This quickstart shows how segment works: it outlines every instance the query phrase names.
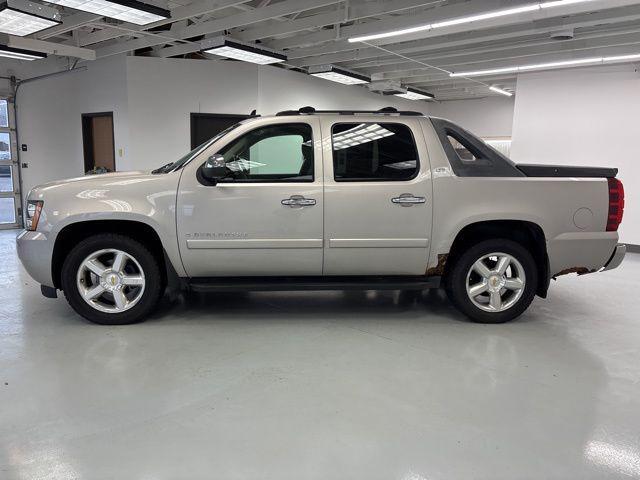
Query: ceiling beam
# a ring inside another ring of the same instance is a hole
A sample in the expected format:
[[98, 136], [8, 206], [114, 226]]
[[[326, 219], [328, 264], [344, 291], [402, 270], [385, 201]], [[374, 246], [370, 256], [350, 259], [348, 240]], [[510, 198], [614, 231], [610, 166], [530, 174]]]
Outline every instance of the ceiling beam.
[[[172, 36], [183, 39], [221, 32], [225, 30], [245, 25], [262, 22], [266, 20], [337, 3], [342, 0], [284, 0], [284, 1], [258, 9], [251, 10], [189, 26], [183, 29], [172, 32]], [[150, 47], [164, 43], [160, 40], [153, 38], [143, 38], [98, 48], [95, 54], [100, 58], [127, 52], [138, 49]], [[192, 51], [198, 51], [198, 47], [194, 46]]]
[[[480, 70], [495, 69], [514, 66], [560, 62], [578, 59], [596, 57], [617, 56], [634, 55], [640, 53], [640, 45], [636, 44], [623, 47], [609, 47], [595, 48], [587, 53], [579, 54], [569, 51], [562, 54], [531, 56], [525, 59], [516, 60], [512, 59], [497, 58], [476, 62], [470, 62], [463, 64], [450, 65], [445, 68], [453, 72], [460, 72], [474, 70]], [[601, 64], [595, 63], [562, 68], [590, 67]], [[622, 61], [616, 63], [638, 63], [637, 59], [626, 62]], [[484, 81], [482, 76], [474, 77], [481, 81]]]
[[[437, 8], [432, 8], [417, 14], [413, 12], [398, 15], [370, 22], [341, 27], [339, 31], [331, 30], [324, 30], [297, 37], [271, 42], [270, 47], [277, 49], [294, 48], [304, 45], [310, 45], [339, 40], [345, 40], [351, 36], [382, 32], [437, 21], [448, 19], [465, 15], [471, 15], [498, 8], [505, 3], [500, 0], [485, 0], [481, 2], [470, 2], [447, 5], [437, 5]], [[522, 4], [525, 0], [512, 0], [516, 3]], [[350, 44], [354, 49], [358, 48], [358, 44]]]
[[[210, 14], [223, 9], [246, 3], [251, 0], [198, 0], [193, 3], [175, 8], [171, 12], [171, 18], [158, 21], [144, 26], [140, 26], [132, 24], [128, 25], [133, 31], [142, 31], [202, 15]], [[80, 45], [84, 46], [107, 41], [123, 36], [123, 32], [119, 30], [109, 28], [109, 24], [104, 22], [105, 29], [101, 31], [92, 33], [80, 38]]]
[[374, 16], [390, 14], [409, 9], [443, 4], [445, 0], [386, 0], [375, 2], [351, 3], [347, 9], [341, 4], [336, 11], [316, 14], [281, 23], [245, 29], [232, 33], [233, 37], [244, 41], [248, 41], [286, 35], [302, 31], [361, 19]]
[[[581, 42], [600, 39], [608, 44], [622, 44], [626, 43], [629, 37], [633, 43], [634, 35], [640, 33], [640, 24], [632, 28], [598, 29], [576, 32], [573, 40], [557, 41], [548, 36], [541, 38], [539, 36], [521, 37], [516, 41], [479, 42], [478, 47], [468, 48], [458, 48], [452, 49], [446, 48], [438, 49], [425, 56], [416, 55], [410, 58], [427, 63], [438, 60], [455, 58], [475, 54], [504, 51], [549, 45], [553, 45], [560, 48], [565, 45], [574, 45], [574, 42]], [[369, 74], [376, 76], [382, 74], [392, 75], [396, 72], [407, 70], [419, 70], [425, 68], [415, 62], [393, 55], [345, 64], [345, 67], [362, 70]]]
[[[413, 56], [417, 53], [426, 52], [447, 48], [458, 48], [471, 45], [476, 45], [480, 42], [487, 42], [514, 39], [530, 35], [545, 35], [559, 29], [592, 27], [602, 25], [636, 21], [640, 20], [640, 5], [634, 7], [581, 15], [569, 18], [559, 18], [538, 22], [532, 22], [529, 26], [524, 28], [520, 25], [512, 25], [504, 27], [470, 32], [462, 37], [458, 36], [438, 38], [410, 42], [397, 46], [386, 46], [385, 49], [408, 56]], [[362, 62], [367, 59], [374, 59], [389, 58], [393, 56], [374, 47], [366, 47], [353, 51], [349, 49], [334, 53], [322, 54], [323, 49], [299, 49], [288, 52], [291, 64], [299, 67], [329, 63]]]
[[95, 60], [96, 56], [95, 51], [88, 49], [82, 48], [26, 37], [22, 37], [4, 34], [0, 34], [0, 43], [15, 48], [29, 50], [53, 55], [71, 57], [87, 60]]
[[[463, 24], [431, 30], [377, 40], [373, 43], [380, 45], [385, 45], [423, 39], [429, 39], [443, 35], [462, 34], [475, 30], [483, 30], [502, 27], [508, 25], [527, 24], [532, 22], [543, 21], [555, 18], [564, 18], [581, 14], [588, 14], [615, 9], [623, 9], [627, 7], [640, 5], [640, 0], [592, 0], [573, 4], [571, 3], [553, 8], [494, 18], [468, 24]], [[482, 13], [492, 11], [488, 8], [484, 8]], [[509, 2], [510, 7], [516, 6], [514, 2]], [[523, 3], [531, 4], [530, 0]], [[463, 16], [471, 14], [465, 12]], [[504, 5], [498, 9], [503, 9]]]
[[302, 31], [334, 24], [343, 21], [345, 17], [345, 10], [340, 6], [338, 10], [331, 12], [319, 14], [293, 20], [266, 25], [238, 31], [231, 34], [236, 39], [249, 42], [273, 36], [293, 34]]
[[[467, 35], [472, 32], [515, 26], [515, 31], [522, 31], [522, 23], [542, 25], [553, 23], [557, 26], [566, 26], [562, 23], [570, 23], [572, 19], [566, 19], [567, 15], [584, 15], [584, 21], [587, 17], [618, 9], [622, 17], [627, 7], [640, 5], [640, 0], [608, 0], [604, 7], [601, 0], [591, 1], [548, 10], [546, 16], [541, 17], [539, 13], [516, 15], [470, 25], [459, 25], [423, 32], [418, 39], [413, 35], [399, 36], [372, 43], [383, 44], [412, 42], [427, 39], [431, 42], [439, 37], [463, 33]], [[359, 42], [351, 43], [346, 40], [352, 36], [377, 33], [414, 25], [453, 18], [460, 15], [453, 14], [453, 8], [461, 5], [437, 8], [420, 16], [416, 15], [402, 15], [388, 19], [342, 27], [338, 35], [332, 31], [313, 32], [312, 36], [319, 32], [326, 37], [323, 41], [334, 41], [314, 48], [294, 48], [296, 40], [301, 44], [309, 43], [304, 35], [279, 41], [269, 42], [269, 46], [276, 49], [293, 48], [288, 57], [304, 59], [309, 57], [373, 49]], [[475, 11], [469, 11], [466, 15], [492, 10], [487, 6], [479, 7], [480, 3], [475, 3]]]
[[[264, 26], [246, 29], [230, 33], [233, 38], [244, 41], [252, 41], [274, 35], [286, 35], [321, 26], [347, 21], [345, 9], [339, 6], [337, 10], [288, 21], [276, 23]], [[388, 0], [380, 3], [353, 5], [349, 10], [349, 21], [378, 15], [387, 14], [406, 9], [427, 5], [440, 4], [443, 0], [428, 1], [422, 0]], [[168, 51], [159, 50], [154, 56], [168, 57], [186, 54], [195, 51], [183, 46], [178, 48], [165, 49]]]
[[[517, 46], [487, 49], [483, 52], [479, 51], [471, 52], [452, 52], [419, 59], [426, 63], [435, 64], [439, 67], [449, 69], [463, 65], [471, 65], [479, 63], [496, 61], [529, 62], [541, 61], [536, 57], [571, 52], [576, 52], [576, 56], [590, 56], [594, 50], [601, 50], [607, 48], [635, 46], [640, 54], [640, 31], [633, 34], [611, 37], [588, 39], [578, 39], [560, 42], [546, 42], [540, 45]], [[382, 66], [370, 69], [360, 69], [378, 80], [397, 79], [423, 75], [429, 68], [420, 66], [411, 62], [403, 62], [405, 63]], [[406, 69], [409, 64], [416, 68]], [[399, 69], [402, 65], [405, 69]]]
[[49, 28], [42, 32], [35, 35], [37, 38], [42, 40], [54, 37], [61, 34], [65, 33], [92, 22], [99, 21], [102, 17], [94, 14], [83, 12], [79, 12], [62, 18], [62, 24]]
[[[462, 88], [462, 87], [478, 83], [475, 81], [458, 77], [453, 78], [446, 76], [426, 76], [421, 78], [416, 77], [404, 83], [405, 85], [416, 86], [420, 86], [426, 88], [434, 88], [437, 86], [453, 86]], [[514, 73], [509, 74], [503, 74], [484, 77], [477, 79], [483, 83], [491, 84], [495, 83], [514, 82], [518, 75]]]

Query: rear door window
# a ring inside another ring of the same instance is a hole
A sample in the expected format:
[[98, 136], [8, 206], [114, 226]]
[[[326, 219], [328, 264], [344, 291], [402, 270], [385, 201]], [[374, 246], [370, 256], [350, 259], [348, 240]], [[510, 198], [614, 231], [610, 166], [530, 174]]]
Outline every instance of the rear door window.
[[419, 170], [419, 160], [415, 141], [409, 127], [400, 123], [339, 123], [332, 126], [332, 139], [334, 179], [341, 182], [356, 181], [405, 181], [414, 178]]

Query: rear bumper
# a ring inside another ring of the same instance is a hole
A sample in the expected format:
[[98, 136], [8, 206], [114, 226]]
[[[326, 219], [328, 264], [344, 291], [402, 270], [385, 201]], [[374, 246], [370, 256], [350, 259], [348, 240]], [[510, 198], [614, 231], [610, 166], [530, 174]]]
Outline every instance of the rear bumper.
[[613, 253], [611, 257], [605, 265], [603, 271], [605, 271], [617, 268], [622, 262], [626, 254], [627, 247], [623, 244], [618, 244], [615, 248]]
[[590, 273], [600, 271], [612, 260], [612, 255], [618, 247], [618, 232], [572, 232], [563, 234], [549, 240], [547, 244], [547, 250], [549, 258], [551, 278], [569, 273]]

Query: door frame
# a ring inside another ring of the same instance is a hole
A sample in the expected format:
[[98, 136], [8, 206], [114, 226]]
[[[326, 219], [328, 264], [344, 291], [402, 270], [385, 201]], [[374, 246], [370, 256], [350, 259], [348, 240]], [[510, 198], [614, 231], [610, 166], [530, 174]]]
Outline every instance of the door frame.
[[88, 171], [92, 169], [91, 165], [95, 166], [95, 163], [93, 151], [93, 134], [92, 119], [96, 117], [111, 117], [112, 129], [113, 159], [114, 171], [117, 171], [115, 149], [115, 127], [113, 119], [113, 111], [109, 112], [103, 112], [85, 113], [81, 114], [82, 136], [83, 142], [84, 174]]
[[8, 165], [11, 170], [11, 174], [13, 191], [5, 192], [0, 192], [0, 198], [14, 198], [14, 223], [0, 223], [0, 230], [18, 228], [23, 225], [22, 212], [21, 181], [21, 176], [16, 132], [14, 96], [6, 95], [0, 95], [0, 99], [6, 100], [7, 104], [8, 127], [0, 127], [0, 133], [9, 133], [9, 149], [11, 157], [10, 160], [0, 161], [0, 165]]
[[[192, 278], [229, 276], [241, 277], [266, 276], [316, 276], [322, 274], [324, 193], [320, 121], [317, 117], [305, 116], [295, 120], [290, 117], [261, 118], [240, 126], [202, 151], [184, 167], [179, 184], [176, 211], [178, 243], [185, 272]], [[203, 185], [198, 178], [198, 170], [208, 157], [252, 130], [283, 123], [305, 123], [312, 127], [314, 155], [314, 182], [219, 182], [216, 186]], [[299, 195], [317, 200], [313, 207], [292, 208], [281, 202], [294, 195]], [[250, 205], [240, 219], [232, 217]], [[199, 244], [189, 240], [205, 240]]]
[[[425, 275], [431, 249], [433, 216], [433, 190], [430, 158], [424, 135], [422, 121], [416, 117], [384, 117], [370, 116], [337, 118], [333, 116], [322, 117], [324, 173], [324, 275]], [[416, 175], [406, 180], [357, 180], [343, 181], [335, 180], [332, 131], [335, 124], [353, 124], [392, 123], [406, 126], [412, 134], [418, 156], [419, 169]], [[425, 202], [406, 208], [391, 201], [404, 193], [425, 197]], [[354, 221], [357, 212], [358, 222]]]

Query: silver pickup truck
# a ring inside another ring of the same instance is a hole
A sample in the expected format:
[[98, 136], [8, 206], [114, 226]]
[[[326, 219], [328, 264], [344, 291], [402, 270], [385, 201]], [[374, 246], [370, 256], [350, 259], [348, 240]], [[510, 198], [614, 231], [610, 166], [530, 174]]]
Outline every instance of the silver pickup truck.
[[260, 290], [386, 289], [411, 290], [444, 287], [455, 306], [474, 321], [490, 323], [508, 322], [526, 310], [536, 294], [545, 298], [551, 279], [569, 273], [583, 274], [616, 268], [625, 256], [625, 246], [617, 243], [624, 204], [623, 188], [614, 168], [516, 165], [469, 132], [446, 120], [388, 108], [376, 112], [320, 111], [307, 107], [273, 116], [252, 118], [234, 125], [176, 161], [150, 172], [128, 172], [90, 176], [48, 183], [32, 189], [27, 200], [26, 230], [17, 237], [18, 254], [30, 275], [41, 284], [43, 295], [54, 298], [61, 289], [76, 313], [101, 324], [124, 324], [142, 320], [157, 304], [167, 285], [202, 291]]

